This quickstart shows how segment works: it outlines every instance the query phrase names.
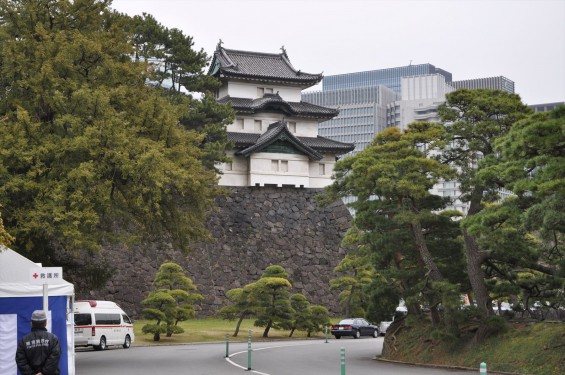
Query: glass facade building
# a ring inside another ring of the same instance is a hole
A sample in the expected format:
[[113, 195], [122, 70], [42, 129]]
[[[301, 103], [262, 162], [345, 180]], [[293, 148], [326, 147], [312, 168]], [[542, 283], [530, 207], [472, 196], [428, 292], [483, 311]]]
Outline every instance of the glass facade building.
[[475, 89], [496, 89], [510, 93], [515, 93], [515, 85], [513, 81], [503, 76], [499, 76], [497, 77], [493, 77], [481, 78], [465, 80], [456, 81], [452, 82], [452, 86], [456, 89], [463, 89], [463, 88], [472, 90]]
[[326, 91], [319, 91], [302, 94], [302, 100], [321, 106], [339, 109], [339, 116], [319, 124], [319, 134], [333, 140], [355, 144], [355, 150], [348, 155], [354, 154], [364, 149], [374, 137], [386, 127], [386, 107], [388, 103], [393, 102], [399, 98], [398, 94], [384, 86], [374, 86]]
[[324, 77], [322, 84], [322, 90], [325, 91], [365, 87], [370, 87], [380, 85], [387, 87], [400, 94], [401, 89], [401, 77], [434, 74], [440, 74], [445, 77], [445, 82], [452, 82], [452, 74], [431, 64], [419, 64], [400, 67], [391, 68], [368, 71], [343, 74]]

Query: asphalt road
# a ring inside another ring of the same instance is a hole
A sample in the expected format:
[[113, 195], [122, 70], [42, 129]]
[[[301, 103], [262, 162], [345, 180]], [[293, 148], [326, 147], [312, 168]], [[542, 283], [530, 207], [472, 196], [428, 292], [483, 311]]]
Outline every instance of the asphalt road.
[[470, 374], [471, 372], [433, 368], [425, 368], [380, 362], [372, 359], [381, 352], [383, 338], [363, 338], [356, 340], [351, 338], [322, 340], [302, 340], [252, 343], [251, 360], [251, 371], [248, 371], [248, 343], [229, 343], [229, 358], [225, 358], [226, 350], [225, 343], [192, 344], [188, 345], [139, 347], [133, 346], [129, 349], [113, 348], [101, 352], [90, 350], [77, 349], [76, 358], [76, 375], [111, 375], [115, 374], [126, 375], [130, 374], [151, 375], [185, 374], [196, 375], [230, 375], [246, 373], [262, 375], [304, 375], [308, 374], [321, 375], [341, 374], [341, 348], [344, 348], [346, 375], [393, 375]]

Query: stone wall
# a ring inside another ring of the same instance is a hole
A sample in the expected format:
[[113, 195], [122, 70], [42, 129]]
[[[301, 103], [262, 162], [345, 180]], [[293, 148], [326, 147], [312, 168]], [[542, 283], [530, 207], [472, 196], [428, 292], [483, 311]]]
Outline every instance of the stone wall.
[[345, 250], [339, 245], [350, 224], [351, 215], [341, 201], [325, 207], [318, 207], [313, 197], [321, 190], [315, 189], [253, 187], [249, 188], [229, 188], [230, 194], [217, 199], [218, 211], [209, 219], [207, 226], [213, 238], [212, 242], [196, 244], [188, 255], [174, 250], [170, 243], [153, 243], [142, 247], [111, 246], [102, 250], [96, 261], [106, 265], [111, 276], [102, 289], [93, 290], [85, 279], [75, 271], [67, 272], [65, 278], [76, 284], [76, 299], [99, 299], [116, 301], [134, 318], [140, 317], [142, 307], [140, 303], [151, 288], [151, 284], [160, 265], [165, 262], [170, 261], [180, 264], [205, 297], [197, 316], [213, 316], [226, 302], [225, 293], [232, 288], [241, 287], [258, 279], [267, 266], [277, 264], [285, 268], [293, 285], [292, 293], [302, 292], [311, 303], [325, 306], [334, 313], [339, 312], [337, 301], [338, 292], [329, 289], [329, 280], [335, 277], [333, 269], [345, 255]]

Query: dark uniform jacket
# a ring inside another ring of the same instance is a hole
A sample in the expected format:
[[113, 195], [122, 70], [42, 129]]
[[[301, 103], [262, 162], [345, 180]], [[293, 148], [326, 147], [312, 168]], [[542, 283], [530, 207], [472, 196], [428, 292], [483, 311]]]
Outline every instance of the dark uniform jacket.
[[23, 375], [34, 375], [40, 372], [45, 375], [59, 375], [60, 371], [58, 366], [61, 353], [59, 342], [57, 337], [43, 328], [32, 328], [31, 332], [22, 338], [18, 345], [16, 356], [17, 367]]

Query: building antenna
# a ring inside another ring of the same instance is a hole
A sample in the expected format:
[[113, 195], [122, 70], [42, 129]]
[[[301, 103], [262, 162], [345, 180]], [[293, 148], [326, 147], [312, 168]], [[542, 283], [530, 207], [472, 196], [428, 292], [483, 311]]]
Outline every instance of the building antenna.
[[412, 64], [412, 60], [410, 60], [409, 66], [413, 65]]

